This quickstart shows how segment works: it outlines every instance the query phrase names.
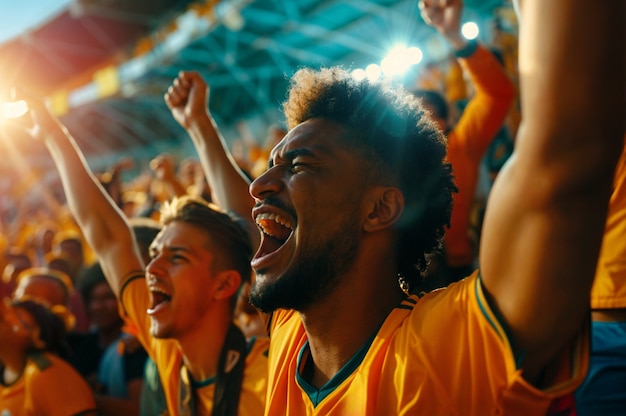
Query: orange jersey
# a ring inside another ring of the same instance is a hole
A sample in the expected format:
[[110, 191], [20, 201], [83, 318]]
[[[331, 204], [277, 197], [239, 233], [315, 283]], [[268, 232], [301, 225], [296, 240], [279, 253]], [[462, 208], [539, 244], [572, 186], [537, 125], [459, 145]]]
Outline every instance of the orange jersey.
[[[146, 350], [157, 366], [165, 394], [170, 415], [178, 414], [178, 405], [181, 388], [181, 368], [183, 363], [182, 354], [175, 340], [167, 339], [155, 339], [150, 332], [150, 319], [146, 312], [149, 306], [149, 295], [142, 273], [132, 277], [130, 282], [125, 285], [120, 295], [123, 315], [137, 330], [137, 336]], [[239, 415], [246, 416], [263, 415], [267, 383], [267, 352], [270, 341], [266, 338], [257, 338], [250, 342], [239, 403]], [[211, 415], [215, 383], [208, 383], [195, 389], [197, 408], [197, 415]]]
[[30, 356], [22, 374], [16, 382], [10, 385], [0, 385], [0, 416], [37, 416], [41, 415], [58, 416], [72, 415], [96, 410], [96, 404], [91, 390], [85, 380], [66, 362], [60, 358], [50, 353], [37, 353]]
[[625, 146], [617, 167], [614, 182], [614, 188], [610, 201], [603, 242], [591, 294], [591, 308], [598, 309], [626, 308], [626, 148]]
[[447, 161], [451, 163], [456, 184], [460, 192], [453, 194], [454, 202], [450, 226], [445, 235], [445, 242], [447, 261], [452, 267], [472, 265], [476, 254], [469, 233], [470, 214], [479, 174], [479, 166], [487, 149], [502, 126], [514, 99], [515, 89], [501, 65], [492, 54], [479, 44], [471, 56], [459, 59], [461, 65], [466, 73], [470, 75], [475, 92], [457, 123], [448, 135]]
[[268, 392], [266, 415], [320, 415], [353, 416], [376, 415], [536, 415], [545, 414], [553, 399], [572, 392], [583, 379], [587, 366], [588, 339], [584, 333], [554, 362], [559, 374], [553, 386], [541, 391], [527, 383], [523, 378], [505, 330], [485, 299], [480, 282], [476, 272], [471, 276], [442, 290], [432, 292], [421, 298], [410, 296], [394, 309], [372, 339], [321, 389], [314, 388], [302, 378], [299, 371], [306, 362], [310, 352], [305, 331], [297, 312], [280, 310], [273, 314], [270, 328], [271, 339]]

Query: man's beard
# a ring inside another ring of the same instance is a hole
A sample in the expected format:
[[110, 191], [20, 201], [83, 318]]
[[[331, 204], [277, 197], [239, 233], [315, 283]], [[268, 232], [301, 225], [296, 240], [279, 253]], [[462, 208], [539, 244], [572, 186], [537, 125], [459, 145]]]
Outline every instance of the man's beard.
[[261, 311], [267, 313], [280, 309], [292, 309], [298, 311], [303, 311], [313, 304], [330, 294], [337, 284], [341, 276], [353, 263], [357, 255], [359, 244], [359, 234], [356, 222], [357, 216], [352, 216], [352, 222], [334, 234], [335, 238], [329, 241], [324, 241], [315, 248], [300, 248], [300, 255], [293, 265], [282, 275], [268, 284], [261, 286], [255, 282], [250, 291], [250, 302]]

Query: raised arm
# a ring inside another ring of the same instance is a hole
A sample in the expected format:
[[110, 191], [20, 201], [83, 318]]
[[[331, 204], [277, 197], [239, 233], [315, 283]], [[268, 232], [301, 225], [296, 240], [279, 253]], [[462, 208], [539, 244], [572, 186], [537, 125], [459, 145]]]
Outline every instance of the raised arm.
[[144, 266], [138, 252], [132, 231], [127, 223], [124, 215], [116, 205], [90, 169], [79, 148], [67, 129], [47, 110], [43, 103], [35, 99], [28, 99], [30, 117], [33, 125], [28, 131], [33, 137], [43, 142], [49, 150], [60, 176], [69, 208], [86, 239], [100, 261], [114, 293], [119, 294], [120, 280], [132, 270], [143, 270]]
[[463, 138], [468, 142], [464, 146], [474, 159], [480, 161], [485, 151], [502, 125], [515, 96], [515, 89], [504, 69], [492, 53], [479, 43], [475, 41], [468, 42], [461, 34], [460, 26], [463, 4], [462, 0], [448, 0], [443, 2], [436, 0], [421, 0], [419, 6], [421, 15], [425, 22], [437, 30], [450, 44], [463, 70], [470, 78], [475, 90], [474, 94], [454, 129], [463, 131]]
[[422, 18], [445, 38], [453, 48], [456, 57], [465, 74], [469, 76], [475, 91], [457, 123], [450, 130], [448, 137], [448, 160], [452, 165], [458, 192], [454, 196], [454, 205], [450, 226], [445, 235], [446, 257], [449, 266], [462, 268], [446, 278], [454, 280], [465, 276], [456, 274], [474, 264], [476, 248], [469, 235], [470, 219], [479, 173], [479, 167], [485, 153], [503, 124], [515, 96], [515, 89], [504, 69], [492, 53], [476, 41], [468, 42], [461, 36], [460, 25], [463, 3], [459, 0], [451, 0], [445, 5], [438, 1], [424, 0], [419, 3]]
[[494, 184], [487, 207], [480, 249], [480, 263], [483, 286], [494, 306], [500, 313], [511, 332], [516, 352], [526, 354], [521, 367], [527, 380], [541, 385], [540, 373], [548, 362], [577, 334], [588, 317], [589, 295], [602, 237], [615, 166], [621, 152], [624, 127], [625, 56], [623, 47], [613, 47], [615, 39], [624, 39], [626, 4], [623, 0], [605, 0], [592, 3], [582, 0], [525, 0], [521, 12], [520, 49], [519, 58], [523, 120], [518, 133], [515, 152]]
[[251, 217], [251, 212], [254, 202], [248, 191], [249, 181], [236, 163], [207, 106], [209, 89], [206, 83], [197, 72], [181, 72], [170, 87], [165, 95], [165, 101], [171, 110], [174, 117], [188, 133], [194, 144], [204, 170], [208, 184], [211, 189], [213, 201], [223, 209], [231, 211], [235, 213], [248, 223], [248, 231], [255, 248], [260, 240], [259, 232]]

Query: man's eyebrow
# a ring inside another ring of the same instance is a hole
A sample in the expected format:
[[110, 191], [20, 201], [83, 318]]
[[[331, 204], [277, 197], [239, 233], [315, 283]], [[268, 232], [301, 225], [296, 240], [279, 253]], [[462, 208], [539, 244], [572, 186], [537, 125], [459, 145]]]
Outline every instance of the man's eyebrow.
[[[282, 155], [278, 155], [279, 158], [285, 160], [292, 160], [299, 156], [316, 156], [316, 153], [311, 150], [307, 148], [295, 148], [285, 151]], [[268, 166], [270, 168], [274, 166], [274, 159], [277, 155], [278, 152], [272, 152], [269, 157]]]
[[[182, 246], [174, 246], [162, 245], [160, 249], [162, 251], [176, 252], [180, 252], [191, 253], [191, 251], [188, 247]], [[158, 248], [155, 244], [149, 248], [150, 252], [154, 252], [159, 251], [159, 247]]]
[[288, 160], [292, 160], [299, 156], [314, 156], [317, 154], [311, 150], [307, 148], [294, 148], [296, 149], [291, 149], [285, 152], [284, 158]]
[[163, 248], [167, 249], [168, 251], [179, 252], [191, 252], [191, 250], [189, 250], [189, 248], [182, 246], [167, 246]]

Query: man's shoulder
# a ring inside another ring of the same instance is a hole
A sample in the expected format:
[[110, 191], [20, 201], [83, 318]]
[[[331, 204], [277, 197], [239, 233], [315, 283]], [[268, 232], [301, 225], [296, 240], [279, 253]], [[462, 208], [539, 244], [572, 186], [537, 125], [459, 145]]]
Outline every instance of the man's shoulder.
[[476, 293], [476, 287], [479, 283], [480, 278], [477, 270], [471, 274], [464, 278], [452, 283], [447, 286], [442, 288], [438, 288], [428, 292], [423, 292], [418, 295], [420, 307], [441, 302], [456, 302], [466, 300], [468, 296]]
[[54, 383], [61, 379], [65, 382], [82, 381], [81, 377], [75, 369], [65, 360], [51, 353], [40, 352], [29, 355], [29, 359], [25, 373], [27, 379], [31, 379], [39, 384], [47, 382]]

